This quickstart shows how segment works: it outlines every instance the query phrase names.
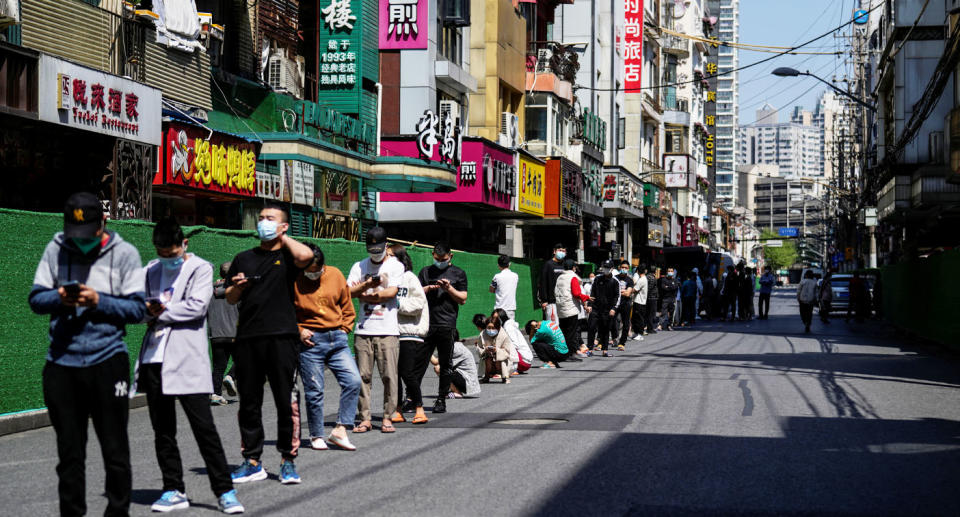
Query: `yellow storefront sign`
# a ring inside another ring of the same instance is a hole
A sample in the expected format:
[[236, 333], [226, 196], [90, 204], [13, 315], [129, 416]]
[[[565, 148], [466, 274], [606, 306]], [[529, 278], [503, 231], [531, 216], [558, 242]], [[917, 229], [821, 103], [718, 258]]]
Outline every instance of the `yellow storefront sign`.
[[526, 157], [522, 152], [519, 156], [518, 166], [519, 168], [519, 181], [518, 210], [522, 212], [542, 217], [544, 216], [545, 197], [544, 192], [545, 165], [539, 162]]

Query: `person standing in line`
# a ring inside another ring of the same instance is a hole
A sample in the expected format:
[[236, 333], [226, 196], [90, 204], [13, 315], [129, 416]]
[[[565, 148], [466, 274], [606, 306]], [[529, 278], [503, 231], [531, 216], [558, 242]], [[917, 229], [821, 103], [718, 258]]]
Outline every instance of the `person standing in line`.
[[[572, 347], [578, 351], [578, 356], [585, 357], [592, 355], [593, 342], [587, 343], [583, 341], [582, 333], [585, 329], [589, 335], [592, 327], [594, 334], [596, 330], [594, 324], [596, 321], [589, 316], [593, 310], [589, 301], [581, 305], [580, 312], [578, 316], [578, 326], [575, 334], [576, 342]], [[589, 297], [591, 296], [592, 287], [595, 280], [595, 274], [592, 270], [581, 284], [581, 293]]]
[[544, 314], [544, 319], [559, 322], [556, 307], [555, 293], [556, 281], [559, 276], [563, 271], [563, 261], [566, 256], [566, 251], [565, 246], [561, 243], [556, 243], [553, 248], [553, 257], [544, 263], [541, 273], [538, 287], [537, 296]]
[[[313, 253], [314, 259], [295, 283], [295, 306], [302, 347], [300, 353], [300, 371], [303, 384], [310, 435], [310, 447], [316, 450], [328, 450], [327, 442], [345, 450], [352, 451], [357, 448], [349, 441], [347, 430], [353, 427], [362, 383], [360, 373], [349, 347], [348, 336], [353, 329], [355, 318], [355, 311], [345, 277], [339, 269], [325, 263], [325, 255], [319, 247], [313, 244], [307, 244]], [[341, 389], [337, 422], [326, 441], [324, 441], [324, 378], [325, 368], [331, 369]]]
[[677, 298], [679, 294], [680, 284], [676, 278], [676, 273], [673, 267], [668, 267], [666, 276], [660, 279], [659, 290], [663, 301], [662, 310], [661, 329], [667, 331], [672, 330], [672, 320], [674, 316]]
[[737, 304], [739, 284], [739, 277], [736, 270], [733, 266], [728, 266], [726, 275], [723, 281], [723, 285], [721, 293], [722, 300], [722, 306], [721, 321], [725, 321], [729, 312], [731, 321], [737, 321]]
[[635, 285], [630, 273], [630, 263], [623, 259], [620, 264], [619, 273], [615, 276], [620, 286], [620, 294], [622, 302], [618, 309], [618, 313], [620, 320], [620, 335], [617, 347], [619, 351], [624, 351], [626, 342], [630, 332], [632, 302], [635, 292]]
[[558, 324], [547, 320], [540, 321], [530, 320], [525, 326], [525, 331], [530, 340], [531, 346], [544, 364], [540, 367], [544, 369], [560, 368], [559, 363], [565, 360], [569, 355], [569, 350]]
[[697, 283], [697, 274], [695, 270], [688, 274], [688, 278], [683, 283], [680, 290], [682, 311], [681, 326], [691, 326], [695, 325], [698, 290]]
[[769, 315], [771, 297], [773, 288], [776, 282], [771, 266], [766, 266], [764, 274], [761, 277], [759, 281], [760, 285], [760, 291], [758, 304], [759, 316], [759, 320], [767, 320]]
[[633, 334], [630, 338], [637, 341], [643, 341], [643, 334], [646, 323], [646, 304], [649, 288], [646, 276], [646, 266], [643, 264], [639, 264], [632, 279], [634, 283], [634, 292], [631, 322], [631, 327]]
[[648, 290], [647, 294], [646, 315], [645, 334], [657, 334], [655, 319], [656, 321], [659, 305], [659, 274], [658, 270], [649, 270], [647, 277], [647, 282]]
[[233, 355], [238, 317], [237, 306], [227, 303], [225, 296], [230, 262], [225, 262], [220, 265], [220, 279], [213, 285], [213, 298], [210, 303], [208, 311], [208, 324], [210, 341], [212, 350], [213, 366], [212, 378], [213, 386], [213, 394], [210, 398], [211, 405], [227, 405], [228, 401], [222, 396], [223, 388], [232, 398], [237, 395], [235, 379], [235, 365], [228, 372], [226, 368], [230, 359]]
[[829, 319], [832, 308], [832, 301], [833, 297], [832, 288], [832, 272], [826, 272], [820, 287], [819, 302], [820, 300], [820, 317], [822, 322], [826, 324], [830, 323]]
[[425, 339], [428, 351], [436, 350], [441, 369], [438, 390], [438, 396], [434, 403], [433, 414], [446, 413], [446, 397], [449, 390], [453, 370], [452, 359], [455, 332], [460, 306], [466, 303], [468, 285], [466, 273], [460, 268], [451, 264], [453, 253], [445, 243], [437, 243], [433, 250], [434, 264], [421, 269], [418, 277], [427, 297], [430, 322], [430, 328]]
[[695, 302], [695, 310], [694, 312], [695, 316], [699, 316], [701, 309], [701, 301], [703, 300], [704, 292], [704, 285], [702, 281], [701, 281], [699, 269], [695, 267], [692, 269], [698, 290]]
[[716, 294], [716, 279], [711, 276], [708, 271], [702, 275], [701, 281], [703, 288], [700, 307], [703, 313], [702, 318], [706, 320], [712, 320], [716, 306], [715, 302]]
[[493, 277], [489, 290], [491, 293], [495, 293], [495, 309], [501, 309], [505, 310], [512, 320], [515, 318], [516, 308], [516, 292], [519, 279], [518, 275], [510, 269], [511, 259], [505, 255], [498, 256], [498, 265], [500, 272]]
[[580, 361], [572, 344], [576, 342], [577, 322], [582, 305], [590, 300], [589, 296], [583, 294], [579, 284], [579, 280], [574, 270], [576, 265], [572, 259], [565, 259], [563, 264], [564, 270], [557, 280], [555, 290], [555, 296], [560, 328], [564, 335], [565, 341], [571, 351], [569, 361]]
[[393, 257], [387, 255], [386, 231], [380, 226], [371, 228], [366, 235], [366, 248], [369, 256], [353, 265], [347, 277], [351, 296], [359, 300], [360, 306], [354, 345], [362, 383], [359, 400], [360, 424], [353, 429], [353, 433], [365, 433], [372, 429], [370, 405], [372, 400], [372, 377], [375, 363], [384, 388], [381, 433], [392, 433], [396, 431], [391, 420], [398, 407], [399, 377], [398, 369], [399, 353], [399, 333], [397, 295], [404, 271], [403, 265]]
[[82, 515], [86, 513], [86, 480], [85, 467], [88, 420], [92, 420], [96, 429], [105, 469], [106, 515], [128, 515], [132, 483], [127, 427], [129, 406], [128, 393], [130, 374], [127, 347], [123, 340], [126, 324], [140, 323], [146, 314], [143, 267], [137, 249], [111, 230], [105, 228], [106, 219], [99, 199], [91, 193], [74, 193], [65, 202], [63, 232], [57, 233], [46, 247], [37, 268], [28, 300], [31, 310], [37, 315], [49, 315], [49, 346], [42, 374], [43, 397], [56, 436], [58, 461], [57, 468], [60, 515]]
[[[424, 340], [429, 328], [429, 313], [426, 295], [417, 277], [412, 271], [412, 260], [404, 246], [396, 244], [389, 248], [390, 253], [403, 265], [404, 271], [398, 291], [398, 323], [400, 332], [398, 369], [401, 381], [398, 385], [398, 401], [404, 401], [392, 420], [396, 423], [406, 421], [403, 412], [415, 411], [412, 424], [424, 424], [429, 421], [424, 412], [421, 388], [423, 371], [417, 367], [429, 359], [431, 353]], [[407, 399], [403, 397], [403, 386], [406, 387]]]
[[797, 289], [797, 297], [800, 307], [800, 313], [802, 321], [805, 327], [805, 332], [809, 334], [812, 321], [813, 308], [816, 301], [816, 283], [813, 272], [808, 269], [805, 274]]
[[276, 446], [281, 455], [280, 480], [281, 484], [298, 484], [301, 480], [294, 463], [299, 447], [299, 395], [296, 384], [299, 367], [301, 341], [294, 304], [294, 285], [302, 270], [315, 260], [311, 248], [287, 236], [289, 215], [281, 204], [269, 204], [260, 211], [257, 229], [260, 245], [235, 256], [228, 274], [230, 282], [225, 294], [228, 303], [239, 304], [239, 312], [235, 358], [240, 400], [238, 417], [244, 461], [231, 475], [235, 484], [267, 479], [267, 472], [260, 462], [264, 444], [262, 413], [264, 381], [269, 381], [277, 413], [277, 431]]
[[[619, 282], [613, 276], [615, 264], [612, 260], [606, 260], [600, 268], [600, 275], [596, 278], [591, 292], [593, 297], [591, 316], [595, 321], [595, 327], [599, 343], [598, 347], [604, 357], [610, 357], [608, 350], [611, 337], [610, 333], [613, 319], [616, 315], [621, 302]], [[589, 342], [594, 342], [593, 327], [587, 337]]]
[[188, 508], [190, 504], [185, 492], [182, 461], [176, 438], [176, 403], [178, 399], [187, 418], [205, 465], [211, 487], [223, 513], [241, 513], [245, 510], [237, 498], [221, 441], [214, 422], [209, 401], [213, 389], [207, 339], [207, 312], [213, 293], [213, 269], [210, 263], [187, 251], [188, 242], [179, 224], [172, 217], [158, 222], [154, 228], [152, 239], [158, 258], [151, 261], [144, 269], [148, 324], [137, 363], [137, 382], [141, 392], [146, 393], [149, 415], [155, 437], [155, 451], [162, 476], [163, 494], [150, 508], [155, 512], [166, 512]]

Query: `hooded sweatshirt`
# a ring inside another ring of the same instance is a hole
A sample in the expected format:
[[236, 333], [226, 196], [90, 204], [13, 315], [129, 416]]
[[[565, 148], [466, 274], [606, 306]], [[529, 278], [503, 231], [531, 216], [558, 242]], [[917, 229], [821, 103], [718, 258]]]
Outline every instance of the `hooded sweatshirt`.
[[[62, 366], [83, 367], [98, 364], [128, 349], [122, 338], [126, 335], [125, 324], [142, 322], [146, 313], [144, 286], [144, 272], [138, 250], [111, 230], [105, 230], [106, 242], [87, 256], [59, 232], [47, 246], [36, 271], [32, 289], [28, 298], [31, 309], [37, 314], [50, 314], [49, 336], [50, 344], [46, 360]], [[57, 289], [72, 279], [93, 288], [100, 295], [97, 307], [66, 307], [61, 304]]]

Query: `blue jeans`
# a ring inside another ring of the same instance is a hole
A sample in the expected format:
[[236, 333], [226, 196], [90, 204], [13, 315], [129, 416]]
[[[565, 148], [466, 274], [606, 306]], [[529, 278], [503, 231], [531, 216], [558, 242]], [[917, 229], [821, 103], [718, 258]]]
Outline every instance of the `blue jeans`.
[[324, 368], [329, 367], [336, 377], [341, 389], [337, 424], [351, 428], [354, 424], [361, 385], [361, 379], [357, 365], [349, 349], [346, 331], [338, 330], [331, 331], [315, 331], [311, 339], [312, 347], [301, 345], [300, 362], [300, 369], [304, 390], [311, 437], [324, 437]]

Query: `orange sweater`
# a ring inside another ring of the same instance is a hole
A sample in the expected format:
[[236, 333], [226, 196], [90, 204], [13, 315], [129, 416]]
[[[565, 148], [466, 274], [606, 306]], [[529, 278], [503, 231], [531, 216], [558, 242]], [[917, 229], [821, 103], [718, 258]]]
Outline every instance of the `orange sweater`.
[[298, 325], [302, 328], [313, 330], [327, 330], [339, 328], [348, 333], [352, 331], [355, 319], [355, 312], [348, 287], [345, 278], [340, 270], [327, 264], [320, 279], [311, 280], [301, 273], [295, 284], [295, 296], [294, 303], [296, 308]]

